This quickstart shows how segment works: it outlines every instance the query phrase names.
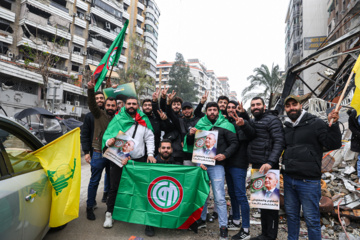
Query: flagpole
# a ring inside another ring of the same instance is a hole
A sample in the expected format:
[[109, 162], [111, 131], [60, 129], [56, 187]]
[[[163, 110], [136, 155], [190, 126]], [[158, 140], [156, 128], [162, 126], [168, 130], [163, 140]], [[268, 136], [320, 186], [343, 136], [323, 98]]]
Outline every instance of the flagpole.
[[111, 87], [111, 76], [113, 69], [114, 65], [112, 65], [110, 73], [108, 78], [106, 82], [106, 86], [107, 88]]
[[[349, 85], [354, 73], [354, 71], [351, 71], [351, 73], [343, 90], [338, 102], [336, 106], [335, 111], [336, 113], [339, 110], [340, 106], [341, 103], [344, 97], [346, 91]], [[330, 121], [329, 126], [330, 127], [332, 126], [334, 118], [333, 120], [333, 117]]]

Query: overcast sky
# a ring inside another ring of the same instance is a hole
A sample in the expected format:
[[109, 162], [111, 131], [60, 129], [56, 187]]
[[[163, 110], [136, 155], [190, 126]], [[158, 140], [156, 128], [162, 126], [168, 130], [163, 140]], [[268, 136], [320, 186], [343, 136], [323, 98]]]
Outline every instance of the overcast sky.
[[215, 0], [155, 0], [161, 12], [159, 20], [158, 56], [156, 61], [174, 61], [176, 52], [182, 53], [185, 59], [197, 58], [204, 63], [208, 70], [214, 70], [216, 75], [229, 77], [231, 90], [235, 90], [239, 97], [243, 88], [248, 85], [247, 77], [253, 74], [253, 69], [264, 63], [270, 67], [272, 63], [280, 65], [280, 70], [284, 70], [285, 54], [285, 18], [289, 0]]

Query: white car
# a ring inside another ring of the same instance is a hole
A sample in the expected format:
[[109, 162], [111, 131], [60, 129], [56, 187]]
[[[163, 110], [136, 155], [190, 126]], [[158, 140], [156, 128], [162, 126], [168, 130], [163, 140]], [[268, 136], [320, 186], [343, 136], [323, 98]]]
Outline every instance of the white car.
[[0, 239], [8, 240], [35, 239], [42, 239], [50, 228], [48, 226], [50, 213], [52, 188], [44, 171], [39, 163], [35, 162], [22, 160], [22, 156], [28, 153], [36, 150], [42, 147], [43, 143], [26, 129], [18, 123], [0, 114]]

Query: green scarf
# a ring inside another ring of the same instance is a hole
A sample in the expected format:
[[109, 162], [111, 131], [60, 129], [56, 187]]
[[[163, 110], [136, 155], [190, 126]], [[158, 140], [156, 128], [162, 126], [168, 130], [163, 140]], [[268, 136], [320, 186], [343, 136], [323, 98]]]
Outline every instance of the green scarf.
[[114, 117], [110, 122], [103, 136], [102, 143], [102, 150], [106, 145], [106, 141], [111, 138], [113, 138], [117, 136], [119, 131], [125, 132], [130, 129], [132, 125], [136, 122], [138, 122], [138, 124], [148, 128], [154, 132], [153, 128], [147, 115], [140, 110], [138, 109], [135, 117], [135, 121], [127, 112], [124, 106]]
[[[207, 117], [206, 115], [200, 119], [196, 125], [195, 126], [196, 129], [201, 130], [209, 131], [210, 130], [214, 127], [218, 127], [226, 129], [234, 133], [236, 133], [236, 131], [234, 125], [227, 120], [220, 112], [219, 115], [219, 116], [216, 122], [213, 125], [211, 122]], [[193, 145], [188, 145], [187, 142], [187, 135], [186, 135], [184, 140], [184, 144], [183, 151], [185, 152], [192, 153], [193, 151]]]

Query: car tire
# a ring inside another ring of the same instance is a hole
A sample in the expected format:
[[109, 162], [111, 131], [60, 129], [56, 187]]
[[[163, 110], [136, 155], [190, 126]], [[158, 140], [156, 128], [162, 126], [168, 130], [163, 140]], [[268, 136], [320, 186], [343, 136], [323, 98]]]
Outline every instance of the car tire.
[[58, 227], [52, 228], [50, 229], [53, 231], [59, 231], [64, 229], [67, 225], [68, 224], [64, 224], [64, 225]]

